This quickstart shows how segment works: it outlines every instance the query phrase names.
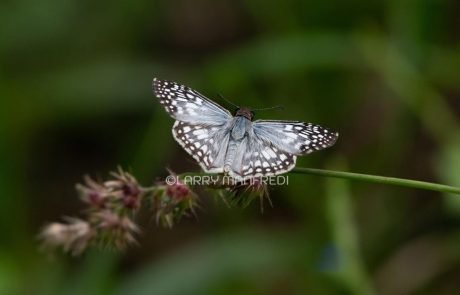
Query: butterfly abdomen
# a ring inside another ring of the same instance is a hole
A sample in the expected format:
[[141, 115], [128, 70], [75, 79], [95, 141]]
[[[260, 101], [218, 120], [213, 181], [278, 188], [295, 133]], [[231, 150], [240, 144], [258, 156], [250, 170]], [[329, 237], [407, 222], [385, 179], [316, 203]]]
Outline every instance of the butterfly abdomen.
[[234, 162], [236, 155], [237, 150], [239, 145], [241, 141], [230, 141], [228, 145], [228, 147], [226, 153], [224, 165], [224, 171], [227, 172], [231, 170], [232, 163]]

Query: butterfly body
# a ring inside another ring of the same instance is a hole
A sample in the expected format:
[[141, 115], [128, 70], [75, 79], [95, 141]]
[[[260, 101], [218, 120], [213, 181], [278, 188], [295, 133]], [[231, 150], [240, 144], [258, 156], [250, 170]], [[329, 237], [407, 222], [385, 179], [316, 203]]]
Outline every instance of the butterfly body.
[[252, 130], [252, 122], [248, 119], [245, 117], [241, 116], [237, 116], [232, 119], [232, 121], [231, 136], [233, 140], [241, 140], [246, 134]]
[[275, 175], [287, 172], [295, 166], [296, 156], [307, 154], [333, 145], [338, 137], [338, 133], [318, 125], [296, 121], [259, 120], [253, 121], [254, 114], [249, 108], [238, 108], [233, 117], [229, 111], [190, 88], [173, 82], [153, 79], [153, 90], [166, 110], [176, 121], [173, 126], [172, 132], [175, 139], [201, 166], [207, 173], [226, 173], [237, 179]]

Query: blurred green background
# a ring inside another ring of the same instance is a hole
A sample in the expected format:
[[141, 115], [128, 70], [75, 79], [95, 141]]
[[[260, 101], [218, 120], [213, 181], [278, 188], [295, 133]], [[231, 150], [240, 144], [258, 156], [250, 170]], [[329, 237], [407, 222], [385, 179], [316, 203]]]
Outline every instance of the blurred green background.
[[455, 0], [321, 1], [271, 1], [253, 0], [243, 1], [183, 0], [159, 1], [15, 0], [0, 3], [0, 294], [456, 294], [460, 288], [460, 197], [410, 189], [340, 181], [304, 175], [290, 175], [289, 186], [271, 188], [273, 207], [261, 214], [257, 203], [246, 209], [229, 209], [219, 200], [203, 195], [203, 209], [197, 219], [184, 220], [171, 230], [157, 227], [146, 211], [141, 216], [143, 232], [137, 245], [122, 253], [94, 250], [76, 258], [60, 254], [52, 258], [38, 250], [37, 234], [43, 224], [68, 216], [77, 216], [83, 207], [73, 188], [85, 173], [103, 178], [120, 163], [147, 186], [166, 174], [166, 166], [179, 173], [199, 169], [174, 141], [170, 130], [173, 123], [150, 92], [153, 76], [183, 83], [226, 105], [217, 99], [219, 93], [241, 106], [266, 107], [282, 104], [285, 110], [256, 113], [258, 118], [304, 120], [339, 130], [341, 138], [333, 148], [299, 159], [298, 166], [337, 169], [460, 185], [460, 142], [458, 116], [460, 109], [460, 2]]

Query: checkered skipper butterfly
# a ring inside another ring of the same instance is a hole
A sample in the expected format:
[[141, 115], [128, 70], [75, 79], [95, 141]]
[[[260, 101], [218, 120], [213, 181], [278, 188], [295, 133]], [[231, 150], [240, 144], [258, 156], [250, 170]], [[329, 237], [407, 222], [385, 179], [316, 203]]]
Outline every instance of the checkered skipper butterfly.
[[175, 139], [200, 165], [205, 172], [212, 173], [225, 173], [237, 179], [243, 179], [252, 177], [269, 176], [285, 173], [294, 168], [297, 156], [306, 154], [332, 146], [338, 138], [338, 133], [326, 128], [314, 124], [297, 121], [253, 120], [254, 113], [243, 107], [237, 109], [234, 116], [227, 110], [189, 87], [172, 82], [154, 78], [152, 87], [155, 94], [170, 116], [176, 120], [173, 126], [172, 132]]

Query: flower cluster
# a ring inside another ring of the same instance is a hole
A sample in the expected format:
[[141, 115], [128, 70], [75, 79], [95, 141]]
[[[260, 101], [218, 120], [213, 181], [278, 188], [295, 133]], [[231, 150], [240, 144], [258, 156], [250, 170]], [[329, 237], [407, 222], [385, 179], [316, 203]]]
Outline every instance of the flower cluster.
[[70, 252], [74, 254], [79, 254], [86, 248], [89, 242], [95, 235], [95, 233], [88, 222], [77, 218], [66, 218], [67, 223], [51, 223], [46, 226], [45, 227], [40, 234], [40, 237], [43, 241], [43, 246], [47, 248], [53, 248], [62, 247], [66, 252]]
[[174, 223], [180, 220], [182, 216], [186, 216], [191, 214], [195, 215], [195, 208], [198, 207], [197, 196], [186, 184], [181, 181], [178, 175], [170, 171], [169, 182], [161, 182], [157, 185], [153, 195], [152, 196], [152, 207], [155, 213], [156, 212], [155, 216], [157, 223], [170, 228], [174, 225]]
[[[199, 207], [197, 196], [186, 182], [186, 176], [181, 177], [169, 170], [170, 175], [163, 181], [157, 183], [151, 187], [142, 187], [131, 174], [119, 169], [117, 173], [110, 173], [110, 179], [106, 181], [97, 181], [87, 176], [84, 180], [84, 184], [77, 184], [76, 188], [82, 201], [87, 205], [83, 218], [64, 218], [64, 222], [54, 222], [45, 226], [39, 236], [46, 248], [60, 248], [75, 255], [82, 253], [88, 246], [95, 245], [124, 249], [127, 245], [136, 243], [136, 235], [141, 231], [135, 221], [136, 214], [146, 202], [150, 205], [152, 214], [159, 225], [170, 228], [183, 217], [195, 215], [195, 209]], [[267, 185], [264, 181], [254, 178], [247, 181], [237, 182], [230, 184], [219, 176], [213, 184], [206, 186], [222, 194], [224, 200], [229, 200], [231, 205], [246, 206], [253, 200], [259, 197], [263, 209], [263, 200], [268, 197]]]
[[177, 179], [177, 183], [171, 184], [161, 183], [149, 188], [143, 188], [131, 174], [119, 169], [117, 173], [112, 173], [109, 180], [102, 182], [96, 181], [89, 177], [85, 177], [84, 184], [77, 184], [76, 188], [79, 193], [81, 200], [88, 206], [84, 212], [86, 218], [65, 218], [63, 223], [54, 222], [45, 226], [39, 236], [46, 248], [61, 248], [65, 251], [74, 254], [81, 254], [89, 245], [99, 245], [123, 249], [128, 245], [136, 242], [135, 235], [141, 232], [134, 219], [144, 200], [151, 202], [154, 216], [161, 225], [170, 227], [183, 216], [193, 213], [197, 203], [197, 197], [188, 186], [180, 182], [178, 177], [174, 174]]

